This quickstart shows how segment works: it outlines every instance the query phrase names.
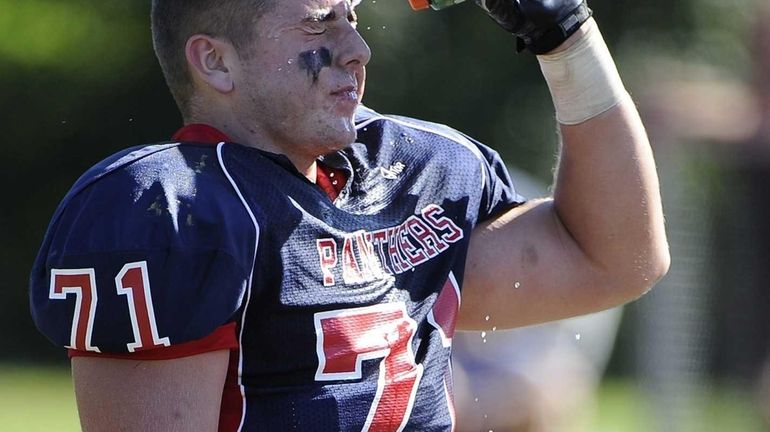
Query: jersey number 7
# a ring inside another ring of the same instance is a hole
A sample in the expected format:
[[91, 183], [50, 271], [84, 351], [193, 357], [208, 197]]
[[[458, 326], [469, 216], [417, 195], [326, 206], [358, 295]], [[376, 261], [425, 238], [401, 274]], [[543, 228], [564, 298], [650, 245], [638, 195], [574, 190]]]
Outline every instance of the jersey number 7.
[[[83, 351], [100, 352], [99, 348], [91, 343], [94, 322], [97, 309], [98, 297], [95, 269], [51, 269], [49, 298], [55, 300], [64, 300], [69, 295], [75, 295], [75, 309], [73, 315], [70, 343], [67, 348]], [[134, 341], [127, 344], [127, 351], [133, 352], [171, 345], [168, 337], [159, 337], [152, 300], [146, 261], [126, 263], [115, 278], [117, 295], [126, 295], [129, 315], [131, 319]]]
[[316, 313], [315, 318], [319, 364], [315, 377], [317, 381], [357, 380], [362, 379], [362, 361], [381, 358], [378, 384], [375, 396], [362, 431], [375, 432], [396, 432], [404, 429], [412, 409], [418, 385], [423, 372], [423, 366], [416, 364], [411, 342], [417, 327], [416, 322], [408, 316], [405, 304], [402, 302]]

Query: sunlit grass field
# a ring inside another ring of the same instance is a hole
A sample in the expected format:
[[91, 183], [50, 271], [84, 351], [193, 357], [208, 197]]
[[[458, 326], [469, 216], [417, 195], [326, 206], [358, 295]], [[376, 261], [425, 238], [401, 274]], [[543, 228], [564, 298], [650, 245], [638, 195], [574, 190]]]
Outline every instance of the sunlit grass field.
[[[11, 365], [0, 365], [0, 432], [58, 432], [79, 431], [79, 426], [69, 370], [65, 368], [39, 367], [27, 367]], [[640, 390], [629, 381], [611, 380], [604, 383], [598, 396], [598, 405], [592, 420], [587, 420], [586, 432], [657, 432], [653, 416], [648, 408], [648, 402]], [[763, 432], [749, 394], [723, 388], [702, 396], [697, 411], [685, 426], [685, 431], [714, 432]]]
[[749, 392], [725, 386], [713, 386], [709, 392], [700, 395], [692, 400], [689, 412], [682, 415], [681, 429], [670, 429], [671, 425], [656, 421], [650, 397], [630, 381], [610, 380], [604, 382], [598, 396], [597, 411], [588, 432], [732, 432], [757, 432], [768, 431], [762, 427], [755, 402]]
[[69, 370], [65, 368], [39, 367], [27, 367], [8, 365], [0, 365], [0, 432], [55, 432], [79, 431], [79, 424]]

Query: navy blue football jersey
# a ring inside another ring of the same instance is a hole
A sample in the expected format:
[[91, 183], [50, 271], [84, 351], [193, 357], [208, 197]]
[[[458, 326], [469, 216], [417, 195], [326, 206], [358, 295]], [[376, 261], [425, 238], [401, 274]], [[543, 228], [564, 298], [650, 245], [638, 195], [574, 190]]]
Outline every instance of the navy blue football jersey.
[[233, 143], [174, 142], [127, 149], [98, 164], [80, 178], [55, 212], [31, 275], [31, 309], [38, 328], [55, 343], [89, 355], [147, 355], [165, 359], [164, 352], [193, 344], [231, 325], [234, 343], [223, 403], [220, 430], [271, 431], [452, 431], [450, 345], [460, 304], [465, 259], [472, 229], [487, 218], [522, 202], [496, 152], [448, 127], [401, 117], [384, 116], [362, 107], [357, 114], [358, 140], [348, 148], [320, 159], [324, 165], [347, 173], [347, 182], [334, 200], [296, 170], [286, 157]]

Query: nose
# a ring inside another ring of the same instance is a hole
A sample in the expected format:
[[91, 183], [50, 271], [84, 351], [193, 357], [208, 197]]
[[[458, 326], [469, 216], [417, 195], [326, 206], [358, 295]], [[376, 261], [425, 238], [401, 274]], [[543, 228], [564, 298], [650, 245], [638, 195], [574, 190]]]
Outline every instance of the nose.
[[363, 68], [368, 63], [371, 58], [371, 50], [361, 35], [352, 24], [348, 23], [349, 27], [346, 33], [343, 45], [343, 49], [338, 58], [338, 60], [344, 67]]

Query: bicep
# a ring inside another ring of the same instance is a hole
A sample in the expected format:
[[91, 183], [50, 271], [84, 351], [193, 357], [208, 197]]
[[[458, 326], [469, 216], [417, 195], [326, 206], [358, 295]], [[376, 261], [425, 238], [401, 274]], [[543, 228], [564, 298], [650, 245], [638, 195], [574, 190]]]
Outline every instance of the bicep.
[[91, 357], [76, 357], [72, 359], [72, 372], [81, 424], [83, 431], [121, 430], [126, 431], [217, 431], [223, 389], [228, 365], [229, 351], [221, 350], [172, 360], [141, 361]]
[[551, 200], [538, 200], [513, 209], [477, 227], [472, 234], [463, 282], [462, 303], [458, 324], [459, 329], [513, 328], [588, 313], [610, 307], [622, 301], [614, 298], [602, 277], [602, 271], [583, 253], [557, 216]]

